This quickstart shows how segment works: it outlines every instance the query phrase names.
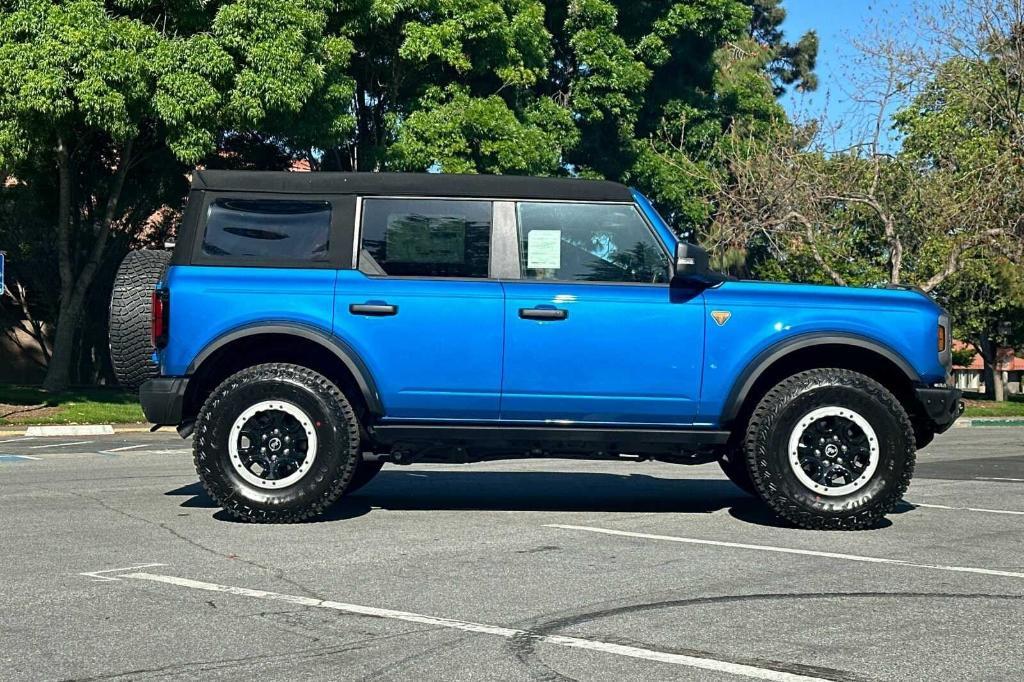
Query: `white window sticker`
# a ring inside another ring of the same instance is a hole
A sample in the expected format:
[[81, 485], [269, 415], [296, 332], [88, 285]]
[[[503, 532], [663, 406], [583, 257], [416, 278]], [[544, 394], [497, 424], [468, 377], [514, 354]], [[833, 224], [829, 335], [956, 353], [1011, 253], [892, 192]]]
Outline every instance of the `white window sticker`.
[[531, 230], [528, 234], [527, 255], [527, 269], [560, 269], [561, 235], [561, 230]]

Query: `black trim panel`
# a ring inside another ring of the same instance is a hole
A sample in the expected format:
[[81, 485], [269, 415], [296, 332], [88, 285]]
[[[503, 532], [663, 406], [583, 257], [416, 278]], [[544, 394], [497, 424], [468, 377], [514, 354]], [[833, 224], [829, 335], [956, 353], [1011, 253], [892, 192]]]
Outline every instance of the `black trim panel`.
[[946, 431], [963, 412], [964, 406], [961, 400], [962, 392], [958, 389], [947, 387], [943, 388], [916, 388], [916, 395], [935, 432], [940, 433]]
[[792, 352], [819, 345], [845, 345], [872, 351], [880, 355], [895, 364], [912, 382], [919, 383], [920, 377], [910, 364], [896, 352], [873, 340], [852, 334], [828, 332], [815, 332], [797, 336], [781, 342], [763, 351], [750, 362], [736, 380], [726, 400], [719, 424], [728, 426], [739, 413], [751, 389], [763, 373], [774, 363]]
[[181, 421], [184, 396], [187, 389], [188, 377], [159, 377], [144, 382], [139, 390], [139, 398], [144, 415], [149, 422], [158, 425], [178, 425]]
[[519, 442], [562, 442], [619, 444], [625, 446], [665, 444], [685, 446], [726, 444], [730, 435], [729, 431], [689, 429], [609, 428], [586, 426], [569, 427], [553, 426], [434, 424], [387, 424], [374, 426], [371, 431], [376, 442], [388, 445], [399, 443], [422, 441]]
[[408, 196], [437, 198], [534, 199], [635, 203], [627, 186], [610, 181], [573, 178], [546, 178], [506, 175], [467, 175], [432, 173], [315, 172], [308, 173], [256, 171], [195, 170], [193, 174], [192, 189], [228, 191], [327, 194], [357, 194], [363, 196]]
[[209, 344], [193, 359], [186, 372], [191, 375], [198, 371], [202, 364], [217, 351], [235, 341], [255, 335], [266, 334], [292, 335], [317, 343], [327, 349], [341, 361], [354, 377], [370, 411], [373, 416], [383, 416], [384, 410], [376, 384], [368, 368], [359, 356], [349, 345], [339, 338], [316, 328], [291, 322], [271, 322], [244, 326], [222, 335]]

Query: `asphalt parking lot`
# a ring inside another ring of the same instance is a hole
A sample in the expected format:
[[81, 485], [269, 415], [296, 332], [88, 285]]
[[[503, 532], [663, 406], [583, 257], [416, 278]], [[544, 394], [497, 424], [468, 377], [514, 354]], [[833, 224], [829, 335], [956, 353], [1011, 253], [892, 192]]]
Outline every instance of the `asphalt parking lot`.
[[326, 519], [295, 526], [257, 526], [234, 522], [212, 505], [196, 481], [188, 443], [166, 433], [67, 438], [0, 437], [0, 677], [12, 680], [194, 678], [222, 679], [723, 680], [1020, 679], [1024, 656], [1024, 428], [955, 428], [923, 451], [905, 504], [881, 528], [851, 533], [803, 531], [780, 526], [757, 501], [732, 486], [713, 464], [697, 467], [555, 460], [386, 467], [375, 481], [337, 506]]

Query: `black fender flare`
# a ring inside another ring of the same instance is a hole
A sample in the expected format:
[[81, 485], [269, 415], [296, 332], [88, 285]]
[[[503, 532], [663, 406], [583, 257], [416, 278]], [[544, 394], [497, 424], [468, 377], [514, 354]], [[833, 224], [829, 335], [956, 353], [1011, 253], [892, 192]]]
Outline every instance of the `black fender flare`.
[[193, 359], [186, 370], [188, 375], [194, 375], [207, 360], [222, 348], [238, 340], [257, 335], [272, 334], [294, 336], [316, 343], [330, 352], [341, 361], [353, 376], [370, 412], [374, 416], [383, 416], [384, 409], [376, 383], [368, 367], [356, 351], [342, 339], [317, 327], [293, 322], [264, 322], [241, 326], [219, 336], [203, 348]]
[[821, 345], [844, 345], [874, 352], [894, 364], [914, 384], [919, 384], [921, 380], [919, 375], [909, 362], [898, 353], [887, 346], [875, 340], [854, 334], [838, 332], [813, 332], [798, 335], [775, 344], [762, 351], [747, 364], [734, 382], [725, 402], [721, 416], [720, 424], [729, 424], [738, 416], [751, 390], [757, 381], [770, 366], [787, 355], [803, 349]]

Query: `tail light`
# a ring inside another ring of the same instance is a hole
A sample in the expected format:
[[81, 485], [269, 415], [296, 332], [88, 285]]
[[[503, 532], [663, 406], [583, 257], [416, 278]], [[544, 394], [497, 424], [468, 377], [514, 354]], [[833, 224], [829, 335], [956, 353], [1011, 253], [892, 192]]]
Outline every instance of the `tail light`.
[[168, 337], [169, 327], [169, 292], [164, 289], [153, 290], [151, 301], [151, 341], [154, 348], [161, 349], [166, 345]]
[[937, 328], [937, 349], [940, 354], [946, 350], [947, 350], [947, 341], [946, 328], [944, 324], [940, 323]]

